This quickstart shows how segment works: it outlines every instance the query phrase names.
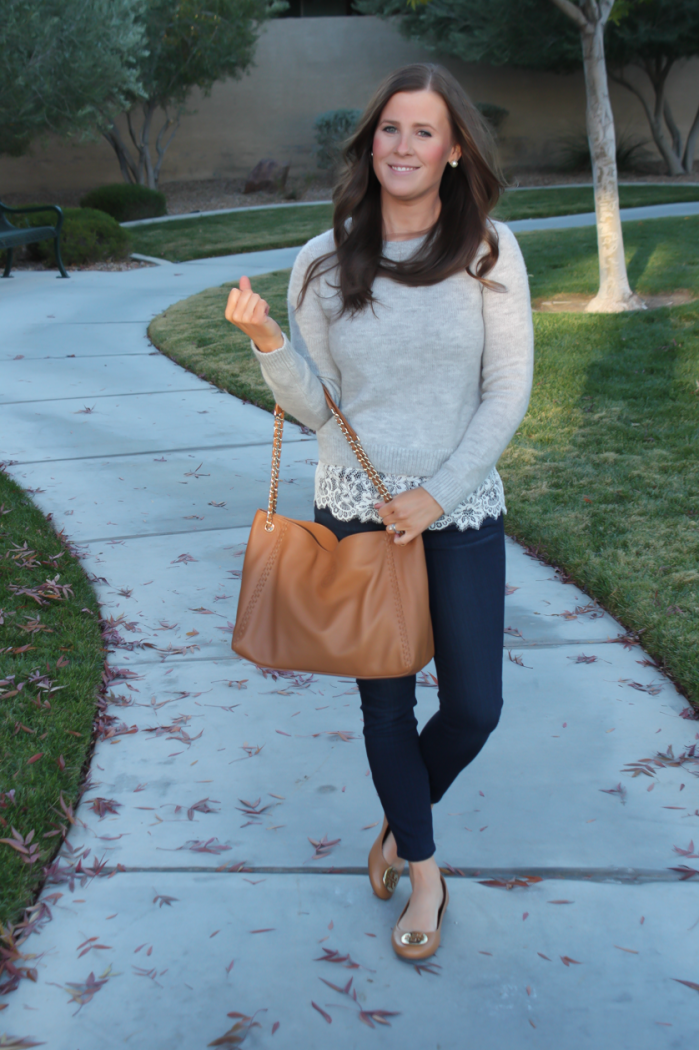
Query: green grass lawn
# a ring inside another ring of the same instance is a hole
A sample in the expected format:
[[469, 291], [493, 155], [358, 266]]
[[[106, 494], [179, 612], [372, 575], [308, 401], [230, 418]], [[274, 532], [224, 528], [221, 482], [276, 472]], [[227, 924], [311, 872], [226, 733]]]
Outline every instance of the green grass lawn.
[[[591, 212], [595, 211], [592, 187], [566, 187], [558, 189], [546, 189], [509, 190], [503, 196], [495, 212], [495, 217], [504, 221]], [[658, 204], [693, 201], [699, 200], [699, 186], [685, 185], [653, 185], [636, 184], [619, 186], [621, 208], [630, 208]]]
[[[641, 632], [643, 646], [699, 704], [699, 302], [677, 307], [615, 315], [535, 313], [536, 358], [534, 386], [529, 412], [499, 465], [507, 495], [506, 531], [557, 564], [632, 631]], [[271, 410], [274, 401], [250, 352], [248, 340], [224, 320], [223, 310], [230, 285], [208, 290], [172, 306], [150, 324], [153, 343], [179, 363], [230, 392]], [[625, 247], [632, 283], [642, 295], [687, 288], [699, 292], [699, 217], [624, 224]], [[541, 297], [567, 291], [594, 293], [597, 285], [596, 231], [592, 228], [520, 235], [519, 240], [527, 262], [533, 293]], [[257, 278], [254, 287], [270, 301], [272, 315], [284, 323], [288, 270]]]
[[[247, 251], [297, 246], [331, 227], [332, 221], [332, 205], [320, 205], [311, 207], [304, 206], [234, 213], [226, 215], [184, 219], [130, 228], [135, 252], [177, 262]], [[508, 220], [581, 213], [595, 210], [592, 188], [567, 187], [562, 189], [508, 190], [494, 214], [497, 219]], [[699, 200], [699, 186], [684, 185], [664, 186], [633, 185], [620, 187], [621, 205], [625, 207], [674, 202]]]
[[[62, 543], [50, 524], [19, 487], [0, 469], [0, 698], [3, 707], [0, 722], [0, 838], [12, 838], [13, 827], [27, 844], [27, 856], [36, 855], [34, 863], [24, 863], [21, 853], [5, 843], [0, 843], [0, 923], [16, 922], [42, 882], [42, 868], [51, 861], [61, 842], [60, 828], [70, 825], [60, 805], [60, 795], [69, 808], [77, 802], [91, 740], [104, 657], [95, 595], [80, 565]], [[51, 587], [38, 590], [48, 579], [70, 589], [50, 596]]]

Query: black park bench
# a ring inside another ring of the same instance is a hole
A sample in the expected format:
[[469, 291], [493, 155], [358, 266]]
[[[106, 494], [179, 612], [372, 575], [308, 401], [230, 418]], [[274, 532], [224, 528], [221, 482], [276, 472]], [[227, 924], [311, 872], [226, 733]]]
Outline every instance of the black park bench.
[[[63, 222], [63, 213], [60, 207], [52, 205], [12, 208], [0, 202], [0, 250], [5, 250], [7, 254], [6, 263], [2, 278], [10, 278], [13, 256], [13, 248], [50, 239], [54, 240], [56, 258], [61, 277], [68, 278], [69, 276], [64, 267], [60, 251], [60, 239]], [[11, 224], [7, 217], [8, 214], [24, 214], [41, 212], [52, 211], [57, 214], [57, 221], [55, 226], [44, 226], [20, 228]]]

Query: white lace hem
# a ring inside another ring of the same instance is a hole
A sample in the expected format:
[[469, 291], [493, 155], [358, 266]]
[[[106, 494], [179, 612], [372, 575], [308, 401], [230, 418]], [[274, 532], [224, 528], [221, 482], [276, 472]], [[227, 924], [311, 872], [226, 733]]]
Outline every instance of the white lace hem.
[[[320, 463], [316, 469], [315, 490], [315, 502], [317, 506], [329, 510], [340, 522], [357, 518], [362, 522], [382, 522], [373, 505], [380, 499], [366, 473], [360, 469]], [[494, 467], [481, 485], [455, 508], [450, 514], [443, 514], [429, 526], [429, 530], [441, 530], [454, 523], [459, 530], [478, 529], [488, 517], [497, 518], [502, 512], [507, 514], [502, 481], [497, 471]], [[428, 479], [424, 477], [379, 474], [392, 496], [420, 486]]]

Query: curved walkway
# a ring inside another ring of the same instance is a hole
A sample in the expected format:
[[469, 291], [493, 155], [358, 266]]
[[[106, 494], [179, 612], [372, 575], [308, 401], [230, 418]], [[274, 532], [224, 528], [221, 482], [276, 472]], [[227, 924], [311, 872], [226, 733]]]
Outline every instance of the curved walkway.
[[[304, 207], [313, 207], [331, 204], [332, 200], [318, 200], [316, 201], [300, 201], [209, 210], [170, 215], [121, 223], [126, 228], [144, 226], [184, 220], [245, 212]], [[682, 209], [688, 206], [693, 207], [691, 203], [678, 202], [668, 205], [654, 205], [636, 209], [621, 209], [622, 221], [628, 221], [635, 217], [641, 219], [645, 218], [664, 217], [675, 214], [684, 215], [688, 213]], [[592, 183], [566, 184], [555, 186], [537, 186], [515, 187], [516, 192], [547, 189], [592, 188]], [[595, 225], [595, 212], [584, 213], [585, 222], [574, 224], [571, 220], [579, 216], [559, 216], [562, 225]], [[645, 211], [649, 208], [659, 208], [669, 207], [681, 210], [658, 214], [633, 216], [634, 211]], [[540, 220], [516, 220], [528, 222], [537, 222]], [[620, 183], [619, 185], [637, 185], [633, 183]], [[650, 185], [662, 186], [667, 184], [659, 183]], [[699, 202], [695, 202], [695, 206], [699, 208]], [[695, 183], [688, 185], [699, 185]]]
[[[116, 735], [97, 742], [88, 789], [63, 854], [65, 870], [104, 859], [101, 877], [49, 885], [44, 892], [52, 917], [24, 946], [37, 954], [38, 983], [22, 981], [0, 1016], [0, 1031], [58, 1050], [239, 1045], [221, 1038], [245, 1013], [260, 1022], [248, 1035], [249, 1047], [355, 1048], [376, 1040], [383, 1047], [547, 1047], [650, 1050], [697, 1045], [697, 992], [677, 981], [699, 982], [699, 884], [669, 870], [688, 863], [699, 838], [695, 762], [662, 760], [649, 776], [628, 777], [623, 768], [660, 751], [681, 758], [695, 742], [697, 724], [679, 717], [687, 703], [635, 648], [613, 643], [622, 628], [509, 540], [504, 710], [496, 735], [435, 812], [439, 862], [451, 866], [451, 900], [437, 965], [422, 974], [394, 957], [388, 937], [410, 889], [404, 878], [392, 903], [372, 897], [365, 874], [366, 856], [381, 814], [367, 769], [356, 688], [346, 680], [266, 677], [229, 651], [247, 524], [267, 493], [271, 429], [270, 415], [224, 394], [154, 351], [145, 334], [148, 321], [169, 304], [219, 282], [290, 265], [295, 249], [117, 273], [79, 272], [60, 282], [51, 273], [20, 273], [0, 286], [0, 321], [5, 336], [0, 366], [1, 459], [83, 551], [107, 616], [124, 617], [123, 646], [110, 653]], [[316, 440], [287, 427], [279, 508], [292, 515], [309, 515]], [[427, 679], [418, 691], [420, 725], [435, 709], [436, 693]], [[96, 796], [116, 803], [101, 820], [89, 804]], [[520, 879], [510, 891], [486, 879]]]

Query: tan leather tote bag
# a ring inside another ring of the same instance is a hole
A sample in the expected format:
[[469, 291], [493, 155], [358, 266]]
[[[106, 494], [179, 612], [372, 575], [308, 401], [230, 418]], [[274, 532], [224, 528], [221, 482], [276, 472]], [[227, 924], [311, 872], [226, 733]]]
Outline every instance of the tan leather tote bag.
[[[284, 412], [276, 405], [270, 491], [267, 511], [256, 511], [245, 554], [232, 648], [237, 654], [263, 667], [360, 678], [382, 678], [406, 676], [420, 671], [433, 656], [434, 648], [423, 541], [420, 535], [405, 546], [394, 544], [393, 534], [386, 531], [358, 533], [338, 541], [332, 531], [316, 522], [291, 520], [276, 513]], [[368, 459], [357, 436], [325, 390], [326, 400], [341, 430], [384, 502], [392, 498]]]

